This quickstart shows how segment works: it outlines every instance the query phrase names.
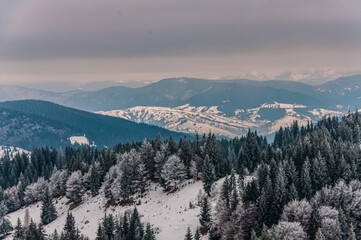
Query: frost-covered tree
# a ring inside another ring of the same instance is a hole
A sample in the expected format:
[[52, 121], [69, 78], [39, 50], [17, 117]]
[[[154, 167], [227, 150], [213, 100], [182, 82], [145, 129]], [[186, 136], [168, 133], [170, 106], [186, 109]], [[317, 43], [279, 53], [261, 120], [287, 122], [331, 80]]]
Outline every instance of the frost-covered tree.
[[30, 204], [35, 202], [38, 201], [42, 200], [45, 194], [45, 190], [48, 186], [48, 184], [45, 180], [45, 179], [41, 177], [41, 178], [38, 179], [38, 181], [26, 187], [24, 199], [26, 203]]
[[80, 171], [76, 171], [72, 173], [67, 181], [66, 186], [66, 197], [70, 200], [75, 204], [77, 204], [81, 203], [84, 189], [83, 184], [82, 175]]
[[183, 163], [180, 158], [176, 155], [171, 155], [167, 160], [163, 166], [161, 173], [161, 178], [162, 178], [165, 190], [170, 191], [168, 190], [173, 190], [177, 189], [178, 185], [185, 179], [186, 175], [186, 170]]
[[68, 175], [66, 170], [58, 170], [55, 168], [53, 173], [51, 177], [50, 178], [50, 183], [49, 185], [51, 194], [53, 197], [57, 197], [64, 196], [66, 192], [66, 184]]
[[6, 203], [9, 210], [9, 211], [13, 211], [19, 209], [21, 206], [21, 201], [19, 197], [18, 187], [17, 186], [13, 186], [13, 187], [6, 189], [3, 194], [4, 194], [4, 198], [6, 199]]
[[159, 147], [160, 149], [156, 152], [154, 160], [155, 167], [154, 165], [155, 170], [154, 177], [155, 179], [160, 180], [161, 178], [161, 172], [162, 168], [168, 157], [168, 153], [167, 148], [168, 150], [168, 144], [166, 143], [162, 143]]
[[307, 239], [307, 235], [304, 231], [300, 223], [298, 222], [286, 222], [282, 221], [277, 224], [277, 225], [273, 227], [272, 232], [273, 237], [278, 240], [305, 240]]
[[312, 207], [310, 203], [304, 199], [300, 201], [296, 200], [295, 200], [287, 204], [284, 208], [283, 212], [282, 217], [281, 217], [283, 221], [294, 222], [300, 222], [305, 229], [308, 229], [308, 225], [310, 220], [312, 211]]

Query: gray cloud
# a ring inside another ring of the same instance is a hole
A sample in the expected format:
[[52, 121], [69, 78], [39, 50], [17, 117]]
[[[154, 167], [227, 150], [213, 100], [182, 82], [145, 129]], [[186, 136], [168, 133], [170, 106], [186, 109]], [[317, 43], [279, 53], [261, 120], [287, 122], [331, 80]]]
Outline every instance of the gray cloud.
[[[206, 71], [208, 65], [213, 65], [206, 60], [210, 58], [233, 59], [233, 67], [244, 63], [244, 60], [236, 62], [243, 56], [249, 58], [249, 65], [253, 65], [254, 69], [265, 67], [272, 68], [272, 58], [284, 58], [288, 68], [298, 67], [291, 64], [299, 56], [301, 60], [311, 62], [318, 67], [337, 67], [337, 61], [330, 58], [342, 58], [349, 55], [352, 65], [360, 65], [361, 37], [361, 16], [358, 12], [361, 7], [360, 0], [316, 0], [312, 1], [280, 0], [255, 0], [251, 1], [241, 0], [220, 1], [216, 0], [158, 0], [146, 1], [136, 0], [76, 1], [66, 0], [58, 1], [40, 0], [34, 1], [2, 0], [0, 10], [0, 61], [12, 66], [7, 69], [0, 69], [0, 82], [1, 76], [16, 74], [14, 65], [34, 61], [52, 61], [76, 59], [111, 59], [122, 59], [133, 58], [132, 62], [142, 64], [152, 57], [177, 72], [191, 73], [194, 69], [183, 69], [169, 64], [170, 59], [176, 59], [175, 64], [198, 59], [203, 59], [195, 64], [202, 71]], [[38, 75], [42, 74], [43, 65], [39, 67]], [[267, 55], [262, 61], [258, 60], [262, 54]], [[340, 66], [345, 65], [345, 61], [340, 61]], [[160, 66], [153, 71], [162, 71]], [[106, 70], [99, 67], [100, 72]]]

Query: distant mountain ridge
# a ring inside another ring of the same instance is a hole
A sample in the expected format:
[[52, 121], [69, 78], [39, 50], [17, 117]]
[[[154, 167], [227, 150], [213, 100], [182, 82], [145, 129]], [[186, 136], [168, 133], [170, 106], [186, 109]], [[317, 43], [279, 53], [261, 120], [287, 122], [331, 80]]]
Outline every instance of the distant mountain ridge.
[[19, 100], [21, 101], [4, 102], [0, 103], [0, 145], [15, 146], [30, 150], [34, 147], [48, 146], [57, 147], [63, 147], [70, 144], [71, 137], [78, 136], [85, 136], [90, 143], [94, 142], [98, 147], [108, 146], [112, 146], [120, 142], [131, 141], [141, 141], [145, 138], [154, 138], [158, 133], [165, 138], [172, 136], [176, 138], [183, 136], [183, 134], [172, 132], [162, 128], [145, 124], [140, 124], [118, 118], [110, 117], [74, 109], [49, 102], [36, 100]]
[[[89, 111], [100, 111], [121, 109], [139, 106], [152, 106], [175, 107], [187, 104], [194, 106], [208, 106], [217, 105], [227, 114], [238, 108], [242, 108], [257, 107], [264, 103], [269, 103], [274, 101], [295, 104], [303, 104], [314, 107], [321, 107], [335, 110], [337, 105], [341, 105], [345, 107], [354, 106], [360, 101], [360, 88], [356, 91], [352, 90], [347, 90], [361, 85], [361, 74], [348, 77], [344, 77], [316, 86], [298, 82], [273, 80], [265, 81], [255, 81], [243, 79], [235, 80], [211, 80], [191, 78], [179, 78], [165, 79], [142, 87], [134, 88], [115, 86], [95, 91], [87, 91], [79, 90], [60, 93], [30, 89], [22, 87], [10, 86], [0, 86], [0, 101], [8, 100], [35, 99], [49, 101], [66, 106]], [[334, 94], [336, 89], [340, 93]], [[222, 102], [229, 100], [227, 103]]]
[[[131, 88], [120, 86], [115, 86], [95, 91], [85, 91], [81, 90], [59, 93], [29, 89], [21, 87], [7, 86], [0, 86], [0, 100], [17, 99], [37, 99], [49, 101], [73, 108], [115, 116], [140, 123], [145, 123], [167, 128], [168, 130], [190, 133], [206, 133], [211, 130], [220, 135], [231, 137], [241, 135], [250, 128], [266, 135], [271, 133], [281, 126], [288, 126], [295, 120], [304, 123], [311, 121], [316, 121], [327, 114], [338, 115], [354, 109], [361, 104], [361, 74], [347, 77], [343, 77], [315, 86], [299, 82], [274, 80], [264, 81], [254, 81], [245, 79], [227, 80], [212, 80], [192, 78], [174, 78], [164, 79], [148, 85], [136, 88]], [[217, 113], [206, 111], [195, 113], [193, 109], [217, 109]], [[302, 109], [293, 106], [303, 105]], [[188, 108], [179, 109], [183, 106], [189, 106]], [[280, 106], [292, 106], [294, 107], [279, 107]], [[83, 132], [78, 134], [83, 137]], [[267, 107], [277, 105], [278, 107]]]

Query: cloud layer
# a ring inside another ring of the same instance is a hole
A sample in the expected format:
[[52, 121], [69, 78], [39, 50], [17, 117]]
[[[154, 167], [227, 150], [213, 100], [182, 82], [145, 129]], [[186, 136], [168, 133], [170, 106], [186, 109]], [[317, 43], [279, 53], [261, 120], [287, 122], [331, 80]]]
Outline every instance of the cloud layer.
[[342, 71], [356, 70], [361, 63], [361, 13], [361, 2], [357, 0], [316, 0], [312, 1], [280, 0], [256, 0], [252, 1], [240, 0], [186, 0], [182, 1], [168, 0], [135, 0], [77, 1], [65, 0], [59, 1], [39, 0], [35, 1], [3, 0], [0, 9], [0, 65], [0, 82], [24, 79], [31, 81], [60, 78], [72, 80], [86, 77], [90, 80], [107, 80], [121, 77], [150, 78], [174, 75], [193, 75], [217, 78], [227, 74], [234, 75], [254, 70], [261, 71], [281, 71], [293, 69], [324, 68]]

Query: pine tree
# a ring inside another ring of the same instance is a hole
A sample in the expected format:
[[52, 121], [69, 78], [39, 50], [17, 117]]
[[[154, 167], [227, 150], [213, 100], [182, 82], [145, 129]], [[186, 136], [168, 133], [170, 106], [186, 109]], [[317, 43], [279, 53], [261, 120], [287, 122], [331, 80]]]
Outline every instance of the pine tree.
[[246, 167], [252, 172], [254, 171], [260, 160], [260, 152], [258, 144], [256, 140], [256, 138], [253, 133], [249, 130], [247, 134], [244, 146], [245, 162]]
[[212, 164], [210, 159], [208, 155], [207, 154], [203, 162], [202, 177], [203, 187], [208, 196], [210, 196], [211, 189], [214, 181], [215, 181], [214, 170], [213, 164]]
[[208, 198], [206, 197], [205, 197], [202, 202], [201, 212], [199, 222], [200, 220], [201, 228], [202, 233], [207, 233], [209, 230], [211, 226], [211, 210], [208, 202]]
[[311, 240], [314, 240], [316, 235], [316, 233], [321, 227], [321, 219], [320, 214], [318, 210], [318, 206], [317, 205], [313, 205], [312, 208], [312, 210], [310, 218], [309, 227], [307, 230], [308, 236], [309, 236]]
[[303, 198], [307, 198], [305, 199], [310, 200], [312, 192], [312, 187], [310, 175], [310, 164], [308, 159], [307, 157], [303, 165], [301, 174], [300, 185], [300, 189], [301, 197]]
[[194, 236], [194, 240], [200, 240], [201, 238], [200, 232], [198, 227], [197, 226]]
[[144, 234], [142, 223], [141, 225], [139, 214], [137, 208], [134, 208], [134, 210], [130, 219], [129, 226], [129, 230], [127, 234], [127, 240], [137, 240], [142, 238]]
[[23, 239], [24, 237], [24, 230], [22, 226], [21, 220], [18, 217], [17, 222], [17, 224], [15, 228], [14, 237], [14, 239], [19, 240]]
[[98, 226], [96, 240], [102, 240], [104, 235], [103, 236], [103, 231], [102, 226], [100, 223]]
[[61, 239], [72, 240], [78, 240], [78, 235], [75, 226], [75, 220], [72, 214], [73, 213], [68, 212], [65, 225], [64, 226], [64, 233], [63, 231], [64, 238]]
[[57, 229], [55, 229], [54, 232], [51, 237], [52, 240], [60, 240], [60, 237], [58, 233]]
[[57, 218], [57, 213], [55, 207], [52, 202], [52, 197], [51, 199], [50, 193], [48, 188], [46, 188], [45, 195], [43, 199], [41, 215], [41, 220], [44, 225], [48, 224]]
[[37, 230], [37, 238], [35, 239], [40, 240], [46, 240], [46, 234], [44, 229], [42, 225], [40, 223]]
[[218, 178], [222, 176], [221, 175], [220, 166], [222, 157], [221, 154], [221, 150], [219, 142], [217, 140], [215, 135], [210, 133], [209, 132], [204, 148], [204, 153], [206, 157], [208, 154], [209, 159], [212, 164], [214, 168], [214, 176]]
[[149, 223], [147, 223], [146, 228], [145, 234], [144, 236], [144, 240], [156, 240], [154, 232]]
[[36, 225], [31, 218], [29, 225], [29, 226], [26, 230], [25, 235], [25, 239], [28, 240], [38, 240], [38, 230]]
[[115, 226], [113, 216], [112, 214], [108, 214], [110, 215], [105, 215], [103, 221], [102, 233], [109, 239], [113, 239], [114, 237]]
[[193, 237], [189, 226], [187, 229], [187, 231], [184, 239], [187, 240], [193, 240]]
[[92, 196], [94, 196], [98, 195], [102, 182], [102, 171], [99, 162], [94, 162], [91, 167], [89, 171], [90, 171], [90, 189]]

